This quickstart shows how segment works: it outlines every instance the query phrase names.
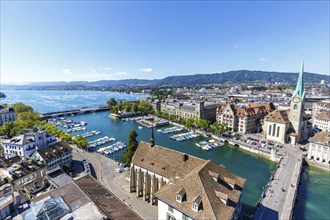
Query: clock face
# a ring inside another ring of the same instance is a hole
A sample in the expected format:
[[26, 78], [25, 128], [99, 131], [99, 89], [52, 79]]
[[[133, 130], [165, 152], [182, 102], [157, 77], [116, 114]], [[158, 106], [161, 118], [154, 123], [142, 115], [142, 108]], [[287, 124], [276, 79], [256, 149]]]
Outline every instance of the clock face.
[[298, 103], [300, 100], [300, 98], [298, 97], [296, 97], [292, 100], [296, 103]]

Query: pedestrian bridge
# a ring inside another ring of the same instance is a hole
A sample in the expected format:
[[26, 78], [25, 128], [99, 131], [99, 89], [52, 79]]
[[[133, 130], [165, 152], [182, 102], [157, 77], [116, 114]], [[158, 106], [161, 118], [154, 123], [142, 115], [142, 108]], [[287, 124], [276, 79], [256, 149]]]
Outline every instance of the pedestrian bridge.
[[281, 158], [271, 176], [270, 179], [263, 192], [257, 206], [256, 211], [253, 217], [254, 220], [273, 219], [284, 219], [288, 220], [292, 219], [292, 215], [295, 203], [297, 191], [299, 183], [300, 177], [300, 173], [302, 169], [303, 161], [303, 156], [298, 146], [289, 145], [285, 147], [287, 153]]
[[96, 107], [88, 108], [89, 107], [83, 108], [70, 110], [54, 112], [46, 113], [44, 114], [40, 114], [40, 117], [43, 119], [53, 118], [58, 117], [62, 117], [67, 115], [78, 114], [94, 112], [110, 110], [113, 107], [109, 106], [98, 106], [100, 107]]

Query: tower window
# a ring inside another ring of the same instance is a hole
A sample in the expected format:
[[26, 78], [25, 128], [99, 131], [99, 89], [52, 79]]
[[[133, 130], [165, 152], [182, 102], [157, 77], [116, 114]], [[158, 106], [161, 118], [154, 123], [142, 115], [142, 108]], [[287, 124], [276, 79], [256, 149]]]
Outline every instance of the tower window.
[[297, 104], [295, 104], [293, 108], [295, 110], [299, 109], [298, 108]]

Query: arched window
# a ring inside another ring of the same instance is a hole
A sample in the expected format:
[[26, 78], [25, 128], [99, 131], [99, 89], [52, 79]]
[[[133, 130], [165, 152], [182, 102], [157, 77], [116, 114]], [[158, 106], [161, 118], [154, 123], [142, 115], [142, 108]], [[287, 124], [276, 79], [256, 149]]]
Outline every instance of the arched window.
[[295, 110], [299, 109], [298, 108], [297, 104], [295, 104], [293, 108]]
[[275, 132], [276, 124], [273, 124], [273, 127], [272, 136], [275, 136]]
[[271, 135], [271, 125], [269, 125], [269, 134], [267, 135]]
[[280, 127], [279, 125], [277, 128], [277, 137], [279, 137]]

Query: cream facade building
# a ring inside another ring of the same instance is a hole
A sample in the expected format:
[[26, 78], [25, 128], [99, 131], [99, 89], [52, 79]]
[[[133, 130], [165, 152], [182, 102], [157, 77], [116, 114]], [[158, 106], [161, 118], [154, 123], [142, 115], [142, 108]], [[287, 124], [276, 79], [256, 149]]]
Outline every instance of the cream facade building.
[[309, 145], [309, 149], [307, 158], [321, 164], [330, 164], [330, 132], [328, 131], [322, 131], [318, 133], [313, 137], [309, 139], [310, 144]]
[[261, 123], [264, 117], [269, 113], [275, 110], [275, 107], [272, 102], [266, 105], [252, 104], [247, 105], [241, 108], [236, 108], [234, 104], [227, 103], [227, 105], [220, 108], [217, 113], [217, 122], [226, 124], [228, 128], [232, 131], [237, 132], [244, 134], [251, 133], [256, 133], [261, 131], [262, 127]]
[[304, 88], [303, 76], [304, 68], [304, 63], [302, 63], [296, 88], [292, 96], [289, 110], [276, 110], [267, 115], [264, 120], [264, 134], [266, 139], [269, 140], [281, 143], [290, 143], [294, 144], [301, 143], [307, 141], [311, 125], [308, 124], [307, 120], [304, 116], [305, 93]]

